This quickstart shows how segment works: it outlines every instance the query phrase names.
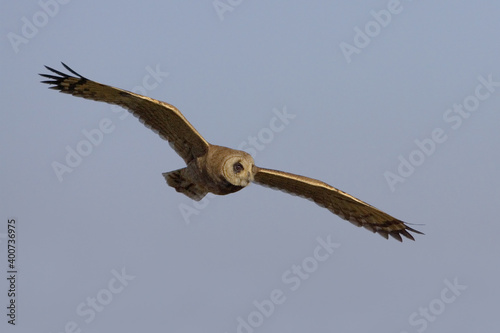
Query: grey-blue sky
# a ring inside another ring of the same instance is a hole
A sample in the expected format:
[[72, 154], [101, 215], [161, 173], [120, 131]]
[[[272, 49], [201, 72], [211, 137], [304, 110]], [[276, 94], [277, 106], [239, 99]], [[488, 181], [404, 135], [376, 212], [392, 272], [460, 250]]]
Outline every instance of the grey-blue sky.
[[[498, 2], [443, 1], [436, 3], [419, 1], [370, 1], [361, 3], [320, 1], [311, 4], [297, 1], [278, 2], [220, 1], [233, 9], [218, 15], [213, 2], [95, 1], [59, 3], [58, 12], [50, 17], [37, 2], [4, 3], [1, 13], [3, 61], [1, 67], [3, 111], [0, 116], [2, 234], [8, 217], [16, 217], [19, 227], [19, 268], [18, 325], [11, 327], [3, 316], [0, 326], [10, 332], [61, 332], [72, 321], [84, 332], [164, 330], [174, 332], [237, 332], [238, 318], [259, 320], [254, 302], [270, 298], [272, 290], [282, 290], [286, 299], [253, 330], [257, 332], [342, 332], [493, 331], [499, 293], [497, 204], [500, 89], [494, 91], [455, 129], [443, 118], [450, 108], [475, 94], [479, 76], [500, 82]], [[130, 116], [123, 119], [108, 106], [52, 92], [38, 80], [44, 64], [58, 68], [61, 60], [91, 79], [126, 89], [142, 87], [149, 68], [167, 72], [147, 95], [176, 105], [209, 142], [235, 147], [269, 127], [275, 108], [296, 116], [257, 153], [256, 164], [318, 178], [358, 197], [406, 221], [416, 223], [426, 235], [402, 244], [356, 228], [310, 202], [254, 185], [232, 196], [211, 198], [198, 206], [166, 185], [160, 173], [182, 167], [182, 161], [168, 145]], [[92, 131], [107, 117], [114, 128], [60, 183], [53, 169], [53, 161], [64, 163], [68, 146], [74, 149], [86, 139], [81, 130]], [[447, 137], [414, 171], [391, 188], [383, 174], [391, 172], [398, 176], [399, 156], [407, 160], [418, 148], [414, 141], [428, 139], [435, 128], [441, 128]], [[340, 246], [295, 290], [282, 278], [290, 268], [312, 259], [319, 240], [329, 237]], [[364, 33], [368, 23], [370, 42], [347, 60], [340, 44], [357, 45], [356, 26]], [[108, 304], [91, 319], [87, 298], [98, 297]], [[372, 13], [397, 7], [389, 22], [378, 23]], [[115, 276], [123, 270], [133, 277], [121, 291]], [[179, 209], [188, 206], [196, 211], [187, 224]], [[29, 37], [23, 36], [23, 24], [39, 22]], [[454, 294], [447, 285], [456, 281], [467, 288]], [[1, 279], [1, 303], [6, 304], [7, 280]], [[0, 261], [6, 263], [5, 239], [0, 237]], [[420, 309], [432, 307], [427, 319]], [[9, 39], [22, 42], [14, 48]]]

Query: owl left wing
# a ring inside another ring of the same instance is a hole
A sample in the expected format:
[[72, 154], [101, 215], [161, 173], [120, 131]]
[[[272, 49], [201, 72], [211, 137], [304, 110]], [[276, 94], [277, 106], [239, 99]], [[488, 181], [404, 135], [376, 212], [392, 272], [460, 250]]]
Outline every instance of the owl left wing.
[[209, 144], [188, 121], [176, 107], [167, 103], [131, 92], [90, 80], [79, 74], [63, 63], [62, 64], [74, 76], [64, 73], [47, 66], [45, 66], [52, 74], [40, 74], [41, 76], [49, 79], [41, 82], [51, 85], [50, 88], [64, 93], [83, 98], [118, 105], [126, 109], [139, 119], [142, 123], [168, 141], [172, 147], [184, 160], [186, 164], [197, 157], [204, 155], [208, 151]]
[[387, 239], [389, 235], [398, 240], [402, 241], [401, 235], [414, 241], [413, 236], [408, 232], [410, 231], [421, 235], [422, 233], [410, 227], [403, 222], [360, 200], [319, 180], [284, 172], [256, 167], [256, 171], [254, 175], [254, 182], [261, 185], [284, 191], [293, 195], [300, 196], [313, 201], [319, 205], [326, 208], [343, 219], [347, 220], [357, 226], [365, 228], [381, 235]]

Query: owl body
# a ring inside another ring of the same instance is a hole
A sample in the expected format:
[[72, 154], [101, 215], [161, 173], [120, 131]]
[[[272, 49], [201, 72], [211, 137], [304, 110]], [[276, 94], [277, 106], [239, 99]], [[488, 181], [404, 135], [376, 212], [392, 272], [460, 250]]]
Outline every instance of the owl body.
[[225, 195], [237, 192], [250, 184], [253, 179], [253, 174], [255, 170], [253, 158], [247, 152], [210, 144], [205, 154], [194, 159], [188, 163], [186, 168], [177, 170], [163, 174], [167, 181], [168, 185], [175, 188], [178, 192], [182, 193], [195, 200], [200, 201], [208, 192], [218, 195]]

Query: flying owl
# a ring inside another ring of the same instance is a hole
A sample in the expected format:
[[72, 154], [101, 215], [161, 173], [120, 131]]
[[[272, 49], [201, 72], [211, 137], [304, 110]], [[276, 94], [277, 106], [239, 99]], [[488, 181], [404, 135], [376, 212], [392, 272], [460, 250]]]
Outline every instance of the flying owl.
[[415, 240], [409, 232], [423, 234], [401, 221], [362, 201], [319, 180], [285, 172], [257, 167], [251, 155], [246, 152], [212, 144], [206, 141], [181, 113], [176, 107], [161, 101], [89, 80], [62, 63], [65, 68], [75, 76], [69, 75], [49, 67], [45, 66], [52, 74], [39, 74], [48, 79], [40, 82], [51, 85], [50, 88], [75, 96], [117, 105], [127, 109], [144, 124], [170, 143], [171, 147], [185, 160], [186, 167], [162, 174], [168, 185], [192, 199], [199, 201], [209, 192], [219, 195], [224, 195], [236, 192], [247, 186], [252, 182], [311, 200], [342, 218], [359, 227], [363, 227], [386, 238], [390, 236], [402, 242], [401, 235], [409, 239]]

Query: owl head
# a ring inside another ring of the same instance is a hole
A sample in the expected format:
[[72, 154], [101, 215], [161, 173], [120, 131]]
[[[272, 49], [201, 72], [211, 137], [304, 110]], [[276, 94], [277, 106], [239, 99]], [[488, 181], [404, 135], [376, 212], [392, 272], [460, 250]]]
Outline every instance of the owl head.
[[225, 159], [223, 166], [223, 175], [225, 179], [233, 185], [238, 186], [244, 187], [254, 180], [254, 170], [255, 166], [252, 156], [242, 151], [238, 151], [238, 153], [230, 156]]

